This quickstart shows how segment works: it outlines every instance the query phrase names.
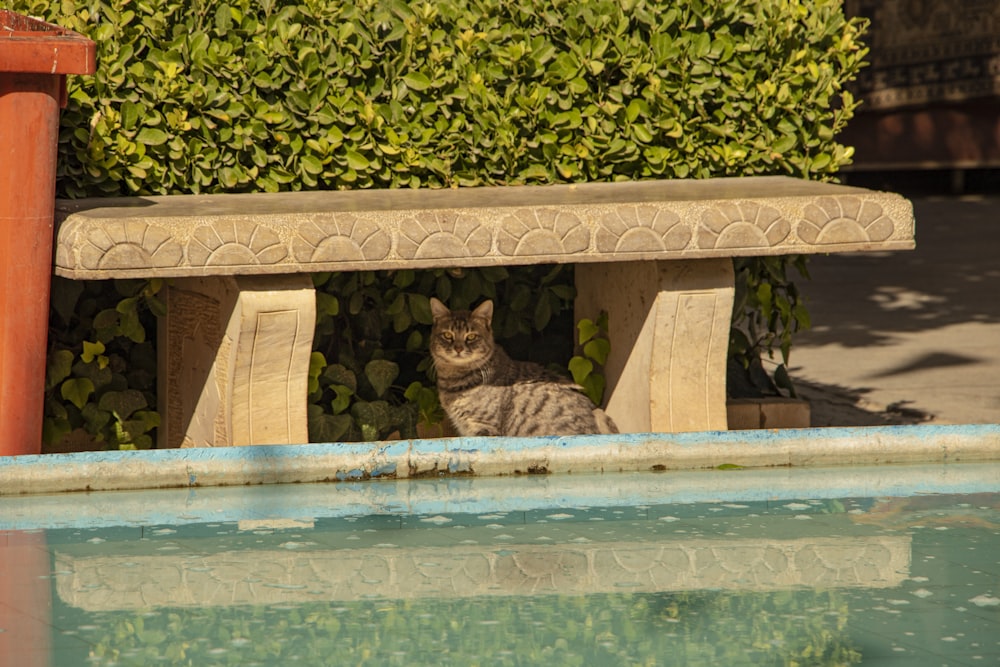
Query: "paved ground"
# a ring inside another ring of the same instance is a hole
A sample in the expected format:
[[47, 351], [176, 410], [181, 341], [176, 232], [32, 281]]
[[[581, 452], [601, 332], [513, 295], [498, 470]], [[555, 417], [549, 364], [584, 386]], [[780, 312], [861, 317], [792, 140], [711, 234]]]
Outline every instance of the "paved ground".
[[811, 280], [803, 283], [814, 327], [796, 337], [790, 361], [791, 375], [802, 395], [811, 401], [814, 427], [925, 422], [946, 423], [1000, 423], [1000, 197], [968, 196], [914, 199], [917, 249], [909, 252], [816, 256], [810, 261]]

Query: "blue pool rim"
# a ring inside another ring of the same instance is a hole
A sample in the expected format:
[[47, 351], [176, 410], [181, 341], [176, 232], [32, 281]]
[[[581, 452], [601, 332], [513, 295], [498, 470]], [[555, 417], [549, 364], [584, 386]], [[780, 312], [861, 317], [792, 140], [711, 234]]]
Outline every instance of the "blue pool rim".
[[871, 427], [596, 435], [523, 438], [443, 438], [364, 443], [334, 443], [129, 451], [111, 451], [0, 457], [0, 495], [89, 491], [351, 481], [384, 478], [396, 479], [459, 476], [483, 476], [723, 468], [802, 467], [912, 463], [940, 463], [1000, 460], [1000, 424], [875, 426]]

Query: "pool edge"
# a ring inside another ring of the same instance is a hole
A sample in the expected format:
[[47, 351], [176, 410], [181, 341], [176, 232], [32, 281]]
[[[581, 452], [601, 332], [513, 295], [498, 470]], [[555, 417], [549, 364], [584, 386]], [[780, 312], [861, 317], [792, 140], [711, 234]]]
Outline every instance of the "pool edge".
[[454, 438], [365, 443], [329, 443], [131, 451], [116, 451], [0, 457], [0, 496], [58, 492], [349, 481], [384, 478], [472, 476], [697, 469], [725, 467], [795, 467], [960, 462], [1000, 460], [1000, 424], [924, 425], [673, 433], [621, 434], [531, 438]]

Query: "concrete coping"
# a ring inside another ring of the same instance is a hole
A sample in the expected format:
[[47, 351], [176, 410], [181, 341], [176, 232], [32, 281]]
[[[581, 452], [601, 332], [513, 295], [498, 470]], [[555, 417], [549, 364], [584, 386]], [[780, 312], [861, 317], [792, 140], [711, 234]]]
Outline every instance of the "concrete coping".
[[746, 468], [850, 466], [1000, 461], [1000, 425], [976, 424], [730, 431], [562, 436], [523, 438], [452, 438], [360, 443], [330, 443], [117, 451], [0, 457], [0, 496], [67, 492], [327, 482], [354, 482], [379, 479], [447, 479], [502, 476]]
[[914, 248], [914, 221], [911, 203], [899, 195], [787, 177], [747, 177], [534, 186], [503, 186], [437, 190], [376, 190], [132, 197], [57, 201], [56, 274], [73, 279], [269, 274], [353, 270], [680, 259], [906, 249]]

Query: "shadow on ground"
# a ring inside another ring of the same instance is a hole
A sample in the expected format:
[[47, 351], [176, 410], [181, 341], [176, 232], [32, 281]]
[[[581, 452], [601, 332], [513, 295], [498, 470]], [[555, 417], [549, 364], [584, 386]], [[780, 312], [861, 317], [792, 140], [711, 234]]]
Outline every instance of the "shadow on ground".
[[811, 415], [811, 427], [850, 427], [918, 424], [934, 420], [932, 415], [909, 407], [904, 403], [885, 405], [876, 404], [866, 398], [867, 389], [850, 389], [838, 386], [795, 380], [795, 387], [799, 397], [809, 402]]

